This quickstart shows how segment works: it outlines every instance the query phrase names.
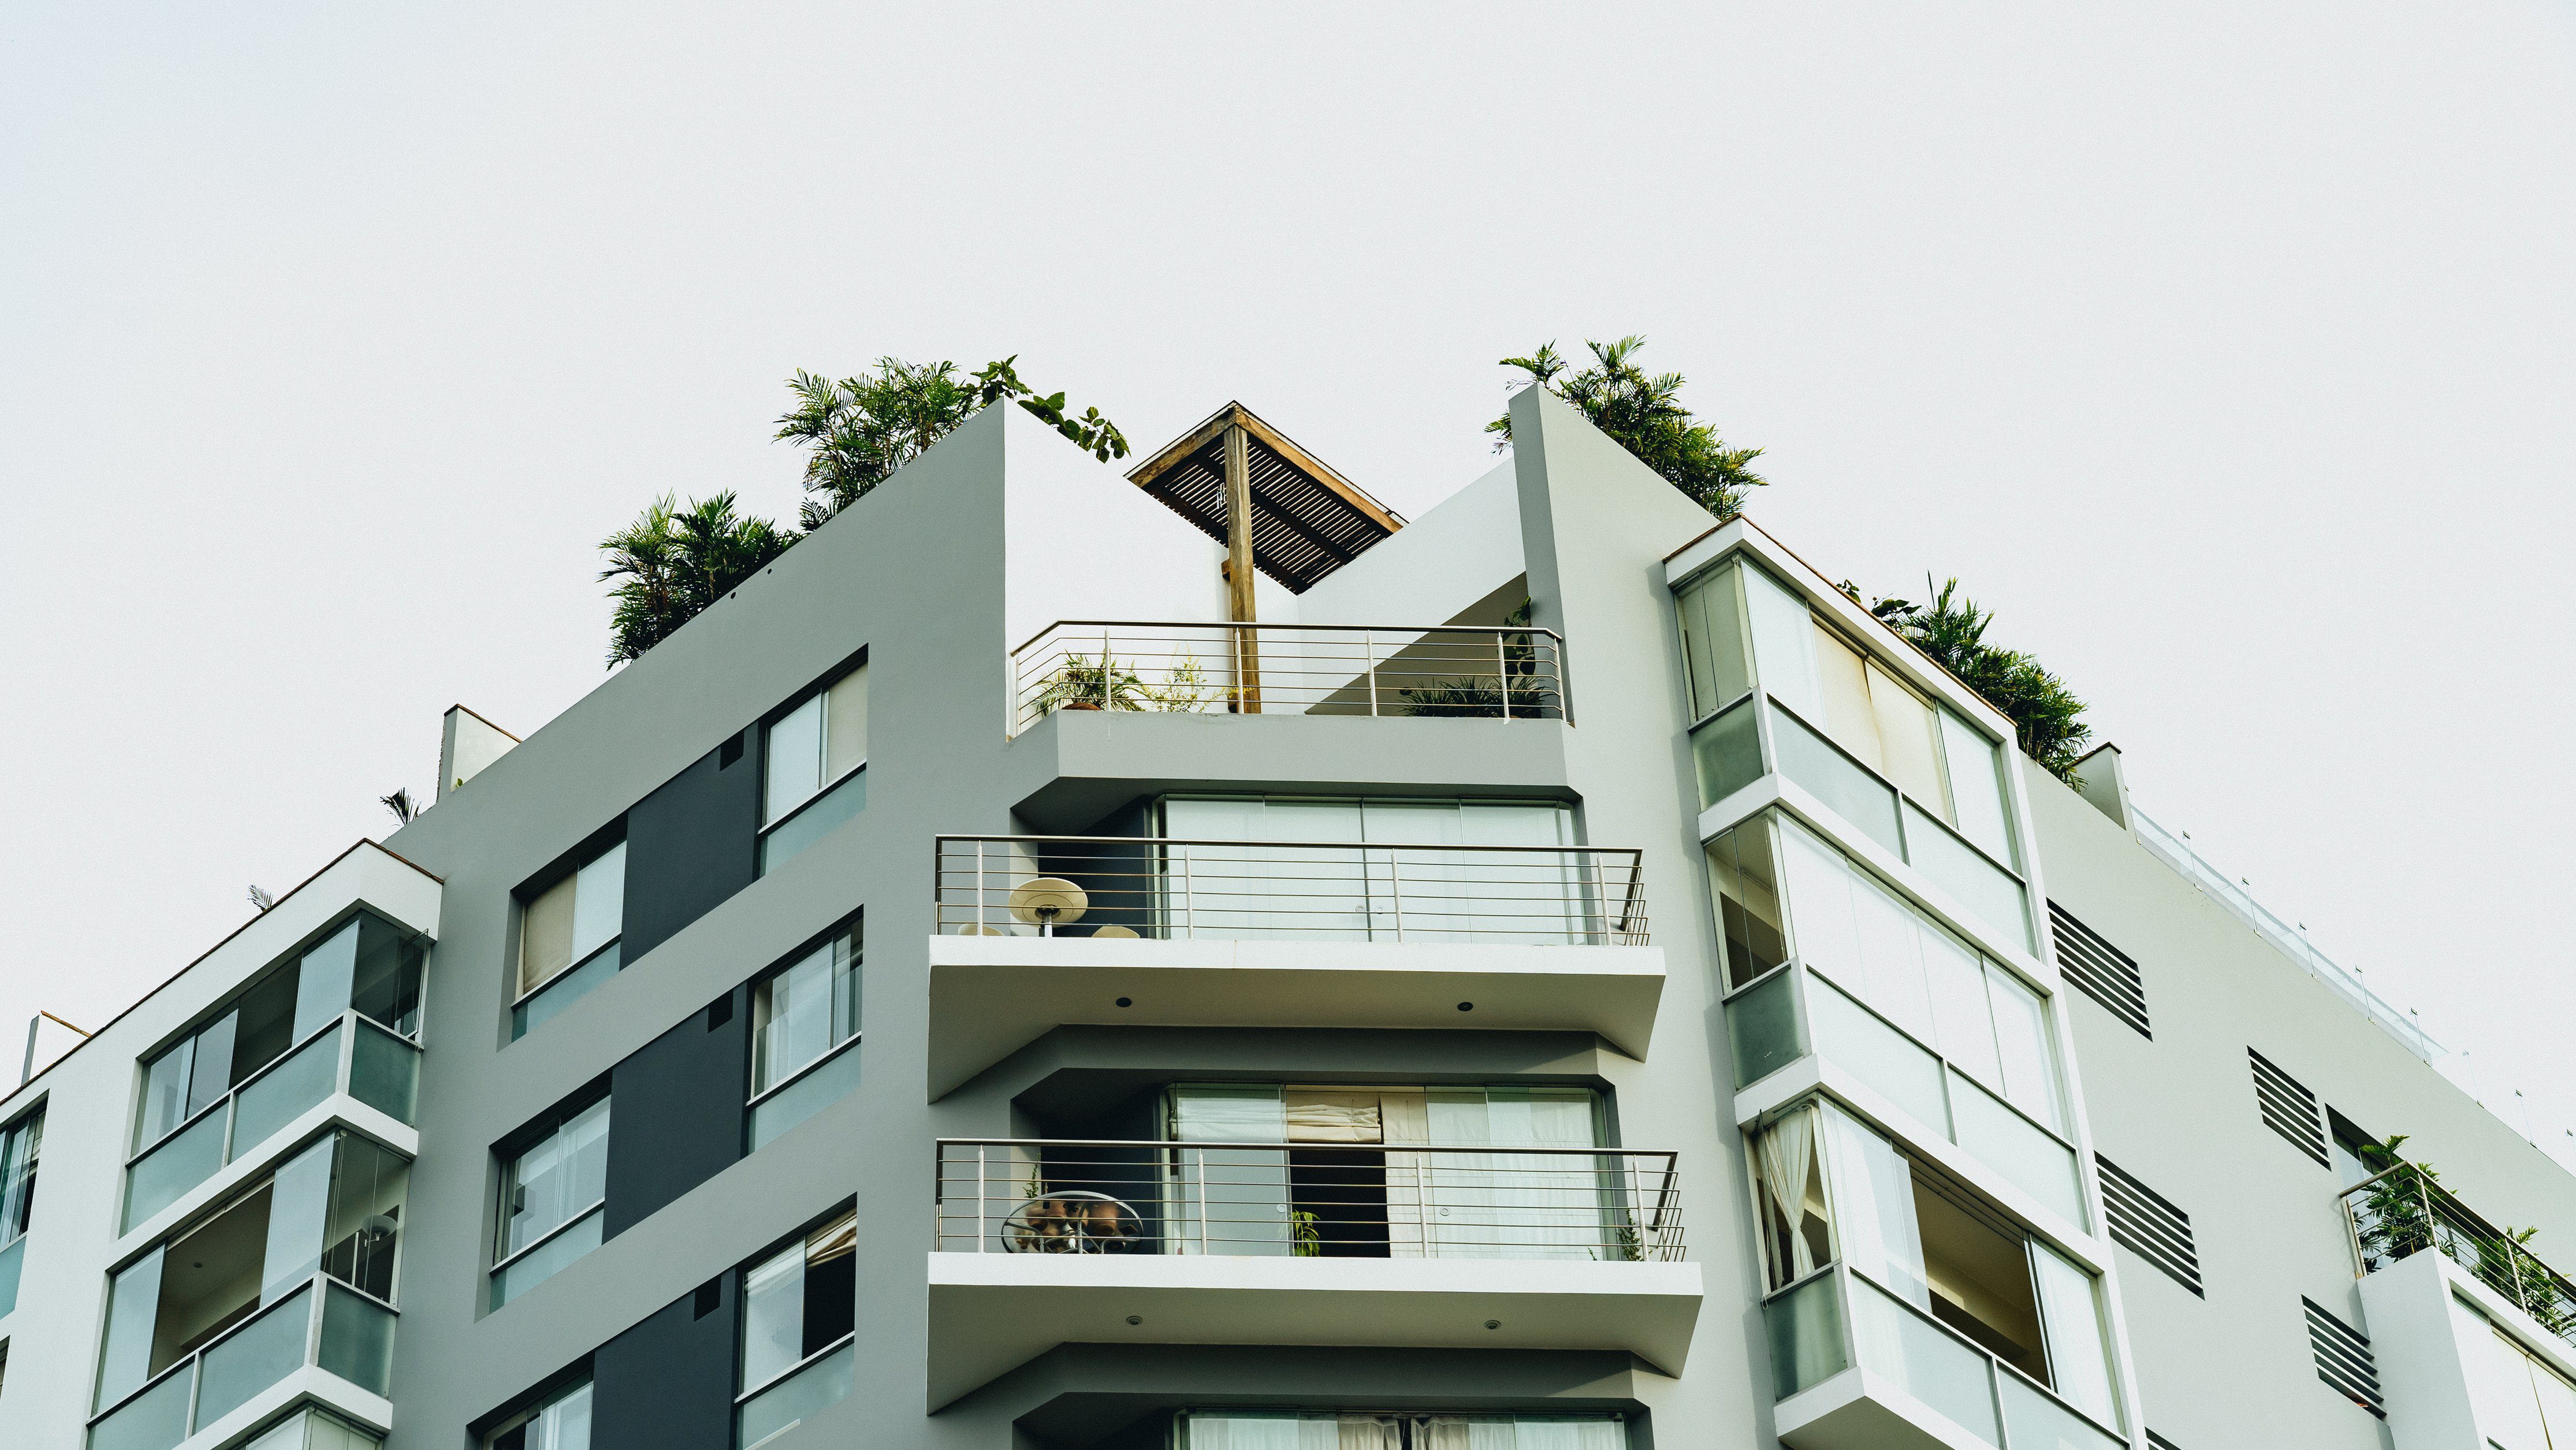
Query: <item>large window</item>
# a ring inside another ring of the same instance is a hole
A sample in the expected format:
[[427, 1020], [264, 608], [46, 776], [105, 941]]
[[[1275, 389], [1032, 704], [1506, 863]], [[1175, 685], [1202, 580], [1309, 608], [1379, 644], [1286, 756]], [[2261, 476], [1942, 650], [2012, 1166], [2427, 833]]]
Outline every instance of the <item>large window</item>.
[[1186, 1411], [1175, 1418], [1171, 1450], [1625, 1450], [1625, 1423], [1616, 1415], [1437, 1414], [1214, 1409]]
[[213, 1423], [308, 1363], [377, 1395], [388, 1394], [409, 1162], [366, 1139], [343, 1132], [323, 1138], [281, 1165], [272, 1176], [114, 1274], [95, 1389], [100, 1416], [92, 1444], [173, 1445]]
[[[1487, 945], [1581, 943], [1599, 934], [1606, 903], [1625, 883], [1595, 881], [1578, 851], [1572, 808], [1556, 801], [1351, 799], [1276, 797], [1169, 797], [1158, 803], [1159, 835], [1184, 843], [1165, 847], [1149, 910], [1134, 914], [1134, 922], [1160, 934], [1251, 938], [1446, 941]], [[1122, 893], [1112, 864], [1099, 897], [1112, 920], [1137, 894], [1132, 884]]]
[[2547, 1450], [2554, 1445], [2576, 1443], [2576, 1387], [2476, 1309], [2455, 1297], [2452, 1302], [2455, 1334], [2462, 1351], [2478, 1436], [2497, 1450]]
[[131, 1230], [225, 1166], [250, 1154], [336, 1092], [344, 1092], [404, 1123], [411, 1122], [415, 1100], [423, 946], [412, 933], [364, 912], [310, 950], [262, 975], [192, 1033], [142, 1062], [143, 1086], [128, 1169], [122, 1227]]
[[853, 1383], [856, 1225], [854, 1212], [844, 1214], [743, 1273], [743, 1324], [736, 1445], [745, 1450], [770, 1440], [847, 1396]]
[[180, 1129], [288, 1051], [340, 1022], [343, 1013], [352, 1009], [407, 1038], [417, 1033], [423, 952], [410, 933], [364, 913], [316, 947], [259, 978], [211, 1021], [143, 1063], [145, 1086], [132, 1146], [140, 1152]]
[[621, 840], [598, 851], [526, 900], [522, 914], [516, 1000], [512, 1012], [512, 1035], [515, 1040], [615, 974], [621, 967], [620, 937], [624, 912], [626, 845]]
[[[1695, 579], [1678, 597], [1694, 720], [1694, 746], [1705, 808], [1760, 773], [1753, 710], [1727, 709], [1758, 680], [1763, 691], [1788, 710], [1771, 721], [1779, 768], [1970, 905], [2016, 932], [2026, 932], [2026, 914], [2013, 898], [2018, 855], [2010, 824], [2003, 748], [1955, 710], [1916, 693], [1781, 583], [1759, 568], [1730, 564]], [[1923, 819], [1898, 821], [1902, 807]]]
[[1839, 1371], [1856, 1351], [1858, 1362], [1990, 1443], [2000, 1445], [1997, 1410], [2013, 1444], [2116, 1445], [2099, 1428], [2122, 1423], [2097, 1279], [1972, 1190], [1909, 1155], [1835, 1103], [1811, 1099], [1767, 1123], [1753, 1144], [1766, 1276], [1775, 1292], [1767, 1308], [1782, 1398]]
[[864, 770], [867, 759], [867, 666], [863, 664], [801, 700], [767, 727], [764, 749], [764, 801], [760, 869], [766, 875], [859, 811], [865, 804]]
[[[1775, 811], [1751, 819], [1710, 842], [1709, 860], [1731, 990], [1726, 1012], [1740, 1087], [1794, 1060], [1812, 1047], [1933, 1130], [1954, 1141], [2075, 1226], [2088, 1222], [2047, 1001], [2022, 979], [1947, 931], [1822, 839]], [[1793, 952], [1804, 977], [1777, 970]]]
[[760, 981], [752, 996], [753, 1068], [750, 1135], [752, 1149], [760, 1148], [848, 1092], [858, 1082], [862, 928], [856, 924], [798, 961]]
[[[1465, 1087], [1304, 1087], [1269, 1084], [1179, 1084], [1166, 1093], [1166, 1137], [1175, 1144], [1284, 1144], [1280, 1150], [1222, 1146], [1176, 1149], [1165, 1157], [1162, 1214], [1172, 1252], [1317, 1257], [1620, 1258], [1627, 1252], [1616, 1171], [1606, 1159], [1579, 1150], [1601, 1147], [1605, 1134], [1598, 1095], [1583, 1088]], [[1500, 1152], [1426, 1152], [1432, 1146]]]
[[604, 1098], [562, 1116], [531, 1143], [506, 1158], [501, 1179], [492, 1281], [492, 1305], [499, 1307], [597, 1247], [603, 1238], [610, 1103]]
[[507, 1418], [482, 1441], [485, 1450], [591, 1450], [592, 1383], [586, 1379], [548, 1394], [534, 1406]]
[[242, 1450], [376, 1450], [382, 1443], [380, 1437], [319, 1410], [300, 1410], [250, 1441]]
[[24, 1252], [24, 1238], [30, 1226], [43, 1134], [44, 1112], [41, 1106], [0, 1131], [0, 1317], [5, 1317], [15, 1306]]

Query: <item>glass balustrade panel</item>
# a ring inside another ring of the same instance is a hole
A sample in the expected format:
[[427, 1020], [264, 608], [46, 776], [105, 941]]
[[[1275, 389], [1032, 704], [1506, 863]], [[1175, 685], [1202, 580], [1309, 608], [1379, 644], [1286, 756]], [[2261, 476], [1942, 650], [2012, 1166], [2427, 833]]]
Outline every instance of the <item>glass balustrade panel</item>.
[[1853, 1276], [1853, 1328], [1862, 1366], [1989, 1445], [2000, 1445], [1990, 1360], [1870, 1282]]
[[1839, 1276], [1828, 1271], [1768, 1301], [1764, 1307], [1765, 1324], [1775, 1376], [1775, 1399], [1784, 1400], [1850, 1367], [1845, 1346]]
[[302, 1115], [323, 1103], [336, 1086], [341, 1028], [337, 1027], [314, 1039], [238, 1092], [234, 1110], [234, 1125], [229, 1160], [240, 1160]]

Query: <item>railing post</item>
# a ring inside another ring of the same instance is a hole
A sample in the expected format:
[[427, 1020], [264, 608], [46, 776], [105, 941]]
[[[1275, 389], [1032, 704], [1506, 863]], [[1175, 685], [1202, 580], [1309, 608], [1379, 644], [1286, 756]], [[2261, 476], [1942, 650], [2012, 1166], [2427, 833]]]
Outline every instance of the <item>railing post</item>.
[[1503, 719], [1511, 719], [1507, 650], [1507, 632], [1499, 629], [1496, 633], [1498, 668], [1497, 682]]
[[1210, 1215], [1205, 1172], [1205, 1149], [1200, 1149], [1197, 1155], [1198, 1180], [1197, 1210], [1200, 1250], [1202, 1256], [1208, 1255], [1208, 1223]]
[[986, 1252], [986, 1239], [994, 1235], [987, 1228], [989, 1213], [987, 1205], [988, 1157], [989, 1145], [979, 1144], [977, 1148], [978, 1175], [977, 1252]]
[[1372, 719], [1379, 715], [1377, 664], [1374, 652], [1373, 630], [1364, 631], [1364, 655], [1367, 662], [1367, 670], [1370, 712]]
[[1395, 849], [1391, 846], [1387, 850], [1390, 872], [1390, 893], [1396, 941], [1403, 942], [1403, 912], [1400, 881], [1400, 866]]
[[1181, 849], [1182, 875], [1182, 897], [1184, 921], [1184, 939], [1195, 940], [1194, 893], [1194, 882], [1192, 870], [1193, 855], [1184, 845]]

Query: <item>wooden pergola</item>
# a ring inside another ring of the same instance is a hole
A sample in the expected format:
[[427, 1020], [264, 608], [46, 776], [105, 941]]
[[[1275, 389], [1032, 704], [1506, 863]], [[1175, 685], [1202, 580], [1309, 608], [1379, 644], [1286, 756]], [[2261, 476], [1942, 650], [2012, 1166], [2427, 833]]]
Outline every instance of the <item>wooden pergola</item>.
[[[1258, 568], [1294, 593], [1303, 592], [1403, 526], [1404, 520], [1237, 402], [1230, 402], [1197, 427], [1141, 462], [1127, 475], [1132, 482], [1229, 548], [1225, 568], [1231, 621], [1247, 625], [1256, 622], [1254, 572]], [[1234, 665], [1236, 708], [1245, 713], [1259, 712], [1258, 657], [1251, 630], [1237, 630]]]

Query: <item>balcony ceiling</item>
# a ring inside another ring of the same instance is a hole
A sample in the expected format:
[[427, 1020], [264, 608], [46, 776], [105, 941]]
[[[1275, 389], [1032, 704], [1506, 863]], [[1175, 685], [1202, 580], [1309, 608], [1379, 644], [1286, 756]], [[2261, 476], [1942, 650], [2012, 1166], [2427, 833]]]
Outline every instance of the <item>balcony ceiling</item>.
[[1228, 536], [1223, 460], [1225, 430], [1239, 424], [1247, 433], [1254, 518], [1253, 549], [1256, 566], [1293, 592], [1301, 593], [1402, 526], [1405, 521], [1239, 404], [1231, 402], [1199, 426], [1137, 465], [1127, 477], [1222, 544]]
[[1644, 1060], [1665, 978], [1662, 949], [1654, 946], [1570, 945], [1563, 946], [951, 936], [930, 937], [930, 1097], [934, 1101], [1059, 1025], [1594, 1031], [1627, 1055]]
[[1300, 1345], [1628, 1351], [1669, 1376], [1681, 1372], [1704, 1295], [1698, 1262], [1605, 1263], [1568, 1261], [1087, 1255], [930, 1252], [929, 1259], [929, 1407], [935, 1411], [1061, 1343]]

